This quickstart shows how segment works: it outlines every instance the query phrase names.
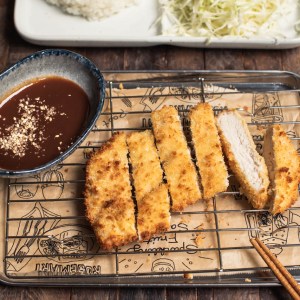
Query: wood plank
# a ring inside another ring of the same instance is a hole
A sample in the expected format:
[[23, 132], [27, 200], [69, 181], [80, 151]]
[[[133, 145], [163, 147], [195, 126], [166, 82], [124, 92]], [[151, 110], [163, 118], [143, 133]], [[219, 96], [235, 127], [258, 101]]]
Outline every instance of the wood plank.
[[23, 40], [17, 32], [14, 25], [14, 1], [11, 1], [7, 0], [6, 6], [7, 8], [7, 12], [5, 22], [6, 28], [5, 38], [9, 45], [9, 53], [8, 58], [6, 62], [6, 67], [10, 66], [11, 65], [20, 59], [32, 53], [42, 49], [42, 47], [35, 46], [28, 43]]
[[233, 49], [227, 50], [215, 50], [211, 49], [205, 51], [205, 65], [206, 69], [217, 70], [282, 70], [282, 52], [279, 50], [251, 50], [253, 49], [244, 50]]
[[143, 48], [125, 48], [124, 53], [124, 70], [179, 70], [190, 69], [194, 70], [197, 69], [199, 70], [204, 69], [204, 55], [202, 49], [190, 48], [185, 48], [170, 46], [155, 46], [157, 47]]
[[205, 65], [205, 69], [208, 70], [240, 70], [244, 69], [244, 54], [243, 50], [239, 50], [225, 49], [227, 50], [219, 49], [206, 49], [204, 53]]
[[100, 299], [103, 300], [115, 300], [119, 299], [119, 291], [117, 288], [113, 289], [105, 288], [74, 288], [72, 289], [71, 298], [73, 300], [79, 300], [83, 299], [96, 300]]
[[242, 299], [253, 300], [258, 300], [260, 299], [259, 290], [258, 288], [215, 288], [214, 291], [214, 298], [212, 299], [232, 300], [238, 300]]
[[123, 288], [119, 290], [119, 299], [122, 300], [165, 300], [166, 298], [166, 290], [163, 288], [146, 288], [148, 289], [140, 288]]
[[247, 50], [249, 51], [244, 51], [243, 55], [244, 53], [243, 69], [248, 70], [281, 70], [282, 68], [282, 52], [279, 50]]
[[167, 295], [166, 299], [169, 300], [183, 299], [186, 300], [197, 300], [197, 289], [195, 288], [167, 288]]
[[156, 46], [158, 47], [142, 48], [124, 48], [124, 70], [163, 70], [167, 69], [166, 52], [166, 46]]
[[197, 296], [199, 300], [213, 300], [214, 294], [214, 289], [212, 288], [198, 288], [197, 291]]
[[291, 297], [286, 290], [282, 287], [275, 287], [271, 288], [259, 288], [259, 292], [260, 298], [262, 300], [270, 300], [281, 299], [288, 300], [292, 299]]
[[42, 48], [39, 48], [35, 46], [31, 46], [31, 45], [27, 47], [19, 46], [10, 46], [9, 57], [8, 56], [7, 66], [11, 66], [12, 65], [21, 59], [37, 51], [42, 50]]
[[24, 288], [22, 292], [22, 299], [39, 300], [49, 300], [66, 299], [70, 299], [71, 297], [71, 289], [69, 288]]
[[42, 299], [45, 300], [69, 299], [70, 299], [71, 292], [71, 288], [36, 288], [20, 287], [0, 286], [0, 299], [13, 300], [23, 299], [38, 300]]
[[8, 286], [0, 285], [0, 299], [13, 300], [17, 300], [22, 299], [22, 294], [24, 290], [24, 288], [20, 287], [12, 287]]
[[205, 67], [204, 52], [202, 49], [177, 47], [168, 46], [166, 49], [165, 64], [165, 69], [174, 70], [186, 70], [184, 69], [193, 70], [204, 70]]
[[7, 5], [9, 1], [10, 0], [0, 0], [0, 6], [7, 6]]
[[298, 74], [300, 74], [300, 66], [299, 62], [300, 58], [300, 47], [293, 49], [289, 49], [282, 52], [283, 68], [283, 70], [294, 72]]
[[86, 55], [90, 60], [94, 62], [101, 71], [108, 70], [123, 70], [124, 68], [124, 49], [120, 48], [87, 48], [86, 51]]
[[[11, 65], [15, 63], [19, 60], [36, 52], [39, 51], [49, 48], [49, 49], [52, 47], [45, 47], [33, 45], [28, 43], [24, 41], [18, 41], [16, 42], [11, 42], [10, 50], [9, 53], [8, 64]], [[84, 55], [85, 55], [86, 52], [84, 48], [65, 48], [67, 49], [74, 52]], [[53, 49], [60, 49], [57, 47], [53, 47]]]
[[[157, 46], [148, 48], [69, 48], [69, 49], [87, 56], [102, 70], [127, 70], [131, 69], [142, 70], [193, 69], [207, 69], [232, 70], [243, 69], [247, 70], [280, 69], [300, 73], [300, 48], [288, 50], [242, 50], [220, 49], [193, 49], [168, 46]], [[0, 286], [1, 299], [11, 299], [15, 300], [22, 299], [92, 299], [156, 299], [219, 299], [223, 300], [230, 299], [291, 299], [283, 288], [234, 288], [230, 289], [223, 288], [175, 289], [171, 288], [165, 289], [122, 289], [74, 288], [36, 288]], [[35, 46], [24, 41], [18, 34], [14, 28], [13, 21], [13, 13], [14, 1], [8, 0], [0, 0], [0, 70], [33, 52], [47, 48], [43, 46]]]
[[6, 67], [8, 58], [9, 48], [9, 44], [6, 37], [8, 29], [7, 21], [8, 17], [7, 0], [3, 0], [1, 1], [0, 2], [0, 71], [4, 69]]

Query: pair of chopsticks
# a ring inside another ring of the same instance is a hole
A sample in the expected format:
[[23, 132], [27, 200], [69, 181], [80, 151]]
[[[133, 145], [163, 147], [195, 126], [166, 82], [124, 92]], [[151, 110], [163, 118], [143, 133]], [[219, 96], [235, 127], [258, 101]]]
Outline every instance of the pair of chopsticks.
[[271, 252], [268, 248], [260, 239], [256, 238], [251, 238], [250, 241], [254, 247], [269, 267], [270, 267], [274, 274], [281, 283], [286, 289], [292, 297], [294, 299], [300, 300], [300, 287], [295, 279], [289, 272]]

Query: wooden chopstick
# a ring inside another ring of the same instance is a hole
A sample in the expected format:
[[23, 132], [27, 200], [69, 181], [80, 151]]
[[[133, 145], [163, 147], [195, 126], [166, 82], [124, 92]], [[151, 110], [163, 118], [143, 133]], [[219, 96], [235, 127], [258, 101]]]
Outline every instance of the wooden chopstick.
[[274, 274], [286, 289], [292, 297], [293, 299], [300, 300], [300, 287], [297, 282], [294, 278], [289, 272], [271, 252], [268, 248], [260, 239], [256, 238], [251, 238], [250, 241], [254, 247], [269, 267], [270, 267]]

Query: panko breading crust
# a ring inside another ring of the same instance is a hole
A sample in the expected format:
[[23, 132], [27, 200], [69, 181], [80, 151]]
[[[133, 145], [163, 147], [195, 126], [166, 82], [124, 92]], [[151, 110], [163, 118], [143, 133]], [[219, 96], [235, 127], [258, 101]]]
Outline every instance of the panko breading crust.
[[159, 155], [166, 175], [170, 193], [172, 200], [172, 211], [181, 211], [188, 205], [193, 204], [201, 198], [201, 194], [198, 181], [198, 176], [194, 165], [191, 159], [190, 152], [187, 145], [186, 139], [183, 132], [179, 116], [175, 108], [164, 106], [162, 109], [152, 112], [151, 117], [153, 129], [157, 147], [159, 151]]
[[[256, 164], [261, 166], [262, 170], [259, 175], [263, 183], [263, 188], [257, 191], [253, 186], [248, 180], [246, 176], [242, 170], [231, 149], [231, 145], [223, 133], [222, 129], [217, 122], [217, 125], [221, 141], [222, 147], [228, 160], [230, 168], [234, 174], [238, 181], [241, 187], [241, 191], [247, 198], [251, 203], [253, 207], [257, 209], [261, 209], [265, 207], [269, 200], [268, 191], [269, 184], [268, 171], [263, 157], [259, 155], [256, 151], [254, 151], [255, 155]], [[222, 114], [232, 114], [239, 119], [241, 123], [246, 135], [250, 145], [251, 149], [256, 149], [254, 142], [250, 133], [247, 125], [245, 121], [237, 112], [233, 111], [225, 111], [218, 115], [217, 121]]]
[[193, 143], [195, 151], [200, 174], [201, 182], [203, 190], [203, 197], [207, 199], [211, 198], [218, 193], [226, 191], [229, 183], [228, 180], [228, 174], [223, 155], [219, 136], [215, 121], [213, 110], [210, 104], [206, 103], [201, 103], [191, 109], [189, 116], [191, 124], [190, 126], [192, 134]]
[[163, 233], [167, 231], [170, 227], [170, 199], [169, 199], [167, 186], [166, 184], [162, 184], [149, 193], [142, 199], [138, 203], [138, 209], [137, 226], [140, 240], [147, 240], [151, 238], [154, 234]]
[[168, 190], [166, 185], [162, 184], [163, 180], [163, 173], [155, 144], [153, 135], [151, 131], [147, 130], [142, 132], [134, 132], [127, 137], [127, 142], [130, 155], [130, 159], [132, 167], [133, 183], [134, 183], [137, 205], [137, 227], [139, 238], [140, 240], [149, 239], [156, 233], [162, 233], [168, 230], [170, 226], [170, 200], [168, 194]]
[[291, 141], [283, 129], [281, 125], [272, 125], [267, 131], [265, 137], [270, 136], [270, 141], [265, 140], [265, 143], [270, 142], [272, 147], [264, 147], [264, 157], [271, 163], [267, 163], [271, 179], [271, 192], [270, 213], [275, 214], [282, 213], [293, 205], [296, 201], [298, 197], [298, 185], [300, 181], [300, 159], [298, 154]]
[[147, 130], [142, 132], [136, 132], [132, 133], [127, 137], [127, 141], [133, 172], [133, 177], [136, 197], [137, 203], [146, 195], [156, 188], [162, 183], [163, 179], [163, 172], [161, 167], [159, 158], [155, 144], [153, 135], [151, 131]]
[[134, 203], [132, 198], [127, 156], [128, 152], [125, 133], [117, 133], [94, 154], [87, 163], [86, 174], [85, 202], [86, 210], [86, 215], [94, 230], [97, 238], [102, 248], [106, 250], [110, 250], [116, 247], [124, 245], [138, 239], [135, 227], [135, 212]]

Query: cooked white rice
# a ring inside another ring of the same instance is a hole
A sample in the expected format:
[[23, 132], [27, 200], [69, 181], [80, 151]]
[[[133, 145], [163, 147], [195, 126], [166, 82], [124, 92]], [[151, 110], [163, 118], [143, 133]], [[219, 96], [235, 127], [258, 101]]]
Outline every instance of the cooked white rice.
[[64, 11], [70, 14], [83, 16], [89, 20], [99, 20], [110, 16], [119, 12], [125, 8], [132, 5], [136, 4], [138, 0], [46, 0], [46, 2], [55, 5], [59, 7]]

